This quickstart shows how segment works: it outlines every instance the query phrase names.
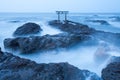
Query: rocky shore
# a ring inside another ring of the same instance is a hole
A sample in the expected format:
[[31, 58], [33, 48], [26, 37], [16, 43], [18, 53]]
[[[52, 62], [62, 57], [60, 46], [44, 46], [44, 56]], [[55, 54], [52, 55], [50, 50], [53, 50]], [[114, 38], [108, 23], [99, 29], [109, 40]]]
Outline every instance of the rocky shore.
[[[56, 63], [42, 64], [38, 64], [32, 61], [15, 56], [9, 53], [4, 52], [0, 51], [0, 64], [1, 62], [0, 69], [0, 80], [43, 80], [88, 80], [86, 79], [91, 80], [119, 80], [120, 78], [120, 70], [119, 65], [120, 67], [120, 61], [119, 63], [120, 58], [115, 57], [111, 59], [111, 61], [107, 66], [107, 67], [102, 70], [102, 79], [99, 78], [96, 74], [91, 72], [87, 70], [81, 70], [67, 63]], [[69, 21], [62, 23], [57, 23], [57, 21], [55, 19], [54, 21], [50, 21], [49, 24], [50, 25], [63, 31], [63, 33], [54, 35], [35, 36], [31, 36], [31, 30], [28, 37], [21, 37], [7, 38], [4, 41], [4, 45], [6, 49], [9, 49], [18, 50], [22, 53], [31, 53], [37, 51], [53, 50], [61, 48], [66, 48], [74, 46], [81, 42], [86, 41], [97, 42], [101, 40], [116, 46], [120, 47], [120, 45], [117, 43], [120, 43], [120, 33], [115, 33], [100, 31], [94, 29], [89, 27], [86, 25], [70, 21]], [[22, 30], [24, 34], [25, 30], [20, 29], [20, 33]]]
[[50, 21], [49, 24], [52, 26], [61, 30], [69, 33], [70, 35], [70, 33], [80, 35], [78, 34], [82, 34], [87, 35], [93, 39], [97, 40], [95, 41], [101, 40], [106, 42], [111, 43], [114, 45], [116, 45], [120, 46], [120, 45], [117, 44], [120, 43], [120, 33], [115, 33], [107, 32], [96, 30], [92, 28], [89, 27], [89, 26], [82, 24], [71, 21], [69, 21], [66, 23], [57, 23], [57, 22], [55, 19], [54, 21]]
[[[71, 47], [76, 44], [81, 43], [84, 41], [88, 41], [91, 40], [91, 42], [97, 42], [101, 41], [99, 40], [104, 41], [108, 43], [112, 43], [114, 45], [120, 46], [120, 45], [116, 44], [120, 42], [120, 34], [118, 33], [113, 33], [101, 31], [96, 30], [87, 26], [87, 25], [82, 24], [70, 21], [68, 21], [65, 23], [57, 23], [56, 19], [55, 21], [50, 21], [49, 23], [50, 25], [63, 31], [63, 33], [54, 35], [51, 35], [47, 34], [49, 35], [37, 36], [33, 36], [29, 35], [28, 37], [20, 37], [10, 38], [6, 38], [4, 41], [4, 45], [7, 50], [7, 48], [9, 49], [20, 50], [21, 53], [28, 53], [36, 51], [40, 51], [49, 50], [60, 48], [66, 48]], [[27, 30], [22, 30], [20, 32], [24, 31], [23, 32], [23, 33]]]
[[0, 80], [87, 80], [85, 79], [89, 78], [89, 80], [101, 80], [96, 74], [91, 72], [87, 70], [81, 70], [67, 63], [52, 63], [46, 64], [42, 63], [44, 64], [39, 64], [33, 61], [27, 60], [29, 59], [24, 59], [17, 56], [15, 56], [10, 53], [0, 51]]

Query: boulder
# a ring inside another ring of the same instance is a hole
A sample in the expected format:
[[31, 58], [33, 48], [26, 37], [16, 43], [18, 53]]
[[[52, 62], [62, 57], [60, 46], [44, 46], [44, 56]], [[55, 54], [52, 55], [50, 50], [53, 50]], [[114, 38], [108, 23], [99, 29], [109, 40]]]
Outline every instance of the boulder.
[[42, 32], [42, 30], [39, 25], [35, 23], [29, 23], [31, 22], [27, 23], [26, 23], [20, 27], [19, 26], [13, 34], [15, 36], [21, 36], [26, 35], [39, 33], [41, 30]]
[[42, 50], [50, 50], [60, 48], [65, 48], [70, 47], [76, 44], [77, 44], [82, 41], [89, 39], [89, 36], [83, 34], [79, 35], [64, 33], [60, 33], [62, 34], [52, 35], [37, 36], [25, 37], [9, 38], [8, 38], [4, 40], [4, 44], [5, 48], [14, 49], [14, 50], [18, 49], [23, 53], [31, 53], [35, 51]]
[[94, 73], [87, 70], [81, 70], [76, 67], [73, 66], [67, 63], [51, 63], [47, 64], [43, 63], [41, 64], [37, 64], [36, 62], [28, 60], [28, 59], [21, 58], [13, 55], [10, 53], [0, 51], [0, 80], [87, 80], [89, 77], [89, 80], [101, 80], [101, 78], [100, 78]]
[[112, 62], [114, 63], [109, 63], [111, 64], [107, 65], [107, 67], [102, 70], [102, 76], [103, 80], [120, 80], [120, 62]]

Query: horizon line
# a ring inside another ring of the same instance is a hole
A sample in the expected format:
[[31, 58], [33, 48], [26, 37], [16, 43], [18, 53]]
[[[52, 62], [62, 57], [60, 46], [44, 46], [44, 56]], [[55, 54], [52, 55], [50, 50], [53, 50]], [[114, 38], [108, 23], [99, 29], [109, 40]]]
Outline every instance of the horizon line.
[[[109, 14], [113, 13], [116, 14], [120, 14], [120, 12], [73, 12], [69, 11], [70, 14], [73, 13], [87, 14], [87, 13], [91, 14], [95, 14], [93, 13], [98, 14]], [[56, 13], [56, 11], [52, 12], [0, 12], [1, 13]]]

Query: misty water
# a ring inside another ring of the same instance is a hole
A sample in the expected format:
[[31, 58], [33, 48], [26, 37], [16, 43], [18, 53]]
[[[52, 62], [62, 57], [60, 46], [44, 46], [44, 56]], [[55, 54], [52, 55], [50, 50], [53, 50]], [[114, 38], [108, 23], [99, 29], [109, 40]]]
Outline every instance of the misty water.
[[[81, 44], [76, 46], [69, 49], [63, 49], [48, 51], [40, 52], [29, 54], [22, 54], [18, 52], [12, 51], [8, 51], [9, 52], [13, 53], [15, 55], [32, 60], [38, 63], [54, 63], [63, 62], [67, 62], [79, 68], [80, 69], [86, 69], [93, 72], [97, 73], [100, 77], [101, 75], [101, 70], [105, 67], [108, 62], [110, 57], [113, 56], [120, 56], [119, 52], [120, 52], [119, 48], [110, 44], [108, 44], [111, 49], [113, 49], [114, 50], [107, 51], [107, 54], [111, 55], [106, 59], [100, 63], [98, 63], [95, 59], [95, 54], [98, 50], [100, 46], [101, 48], [101, 43], [105, 43], [106, 42], [99, 41], [98, 45], [88, 46], [90, 45], [83, 45]], [[14, 37], [12, 35], [13, 33], [17, 28], [25, 23], [30, 22], [34, 22], [40, 25], [43, 30], [41, 33], [34, 35], [37, 36], [41, 36], [47, 34], [53, 35], [55, 34], [64, 33], [58, 29], [54, 28], [47, 23], [48, 21], [53, 20], [57, 18], [57, 16], [56, 14], [44, 13], [1, 13], [0, 16], [0, 41], [1, 41], [0, 45], [3, 51], [7, 51], [4, 48], [3, 41], [5, 38], [10, 38]], [[85, 24], [86, 24], [90, 27], [94, 28], [98, 30], [109, 32], [118, 33], [120, 33], [120, 21], [117, 21], [110, 17], [116, 16], [120, 16], [119, 14], [97, 14], [97, 16], [94, 14], [69, 14], [69, 15], [68, 19], [73, 21], [78, 22]], [[87, 20], [103, 20], [107, 21], [110, 25], [104, 25], [97, 23], [87, 22]], [[18, 22], [13, 22], [16, 21]]]

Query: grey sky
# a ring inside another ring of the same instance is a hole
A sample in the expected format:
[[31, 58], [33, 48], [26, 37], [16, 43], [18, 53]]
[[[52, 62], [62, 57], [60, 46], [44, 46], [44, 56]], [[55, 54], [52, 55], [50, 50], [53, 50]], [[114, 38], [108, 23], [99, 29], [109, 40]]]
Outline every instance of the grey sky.
[[0, 12], [53, 12], [57, 10], [67, 10], [73, 12], [120, 12], [120, 0], [0, 0]]

